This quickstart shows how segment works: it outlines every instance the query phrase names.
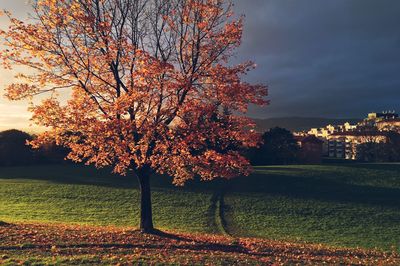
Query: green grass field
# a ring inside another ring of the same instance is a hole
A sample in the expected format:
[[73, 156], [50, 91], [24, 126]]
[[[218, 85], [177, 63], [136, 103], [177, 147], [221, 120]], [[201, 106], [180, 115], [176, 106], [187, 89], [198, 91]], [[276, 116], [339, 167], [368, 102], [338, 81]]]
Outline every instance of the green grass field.
[[[123, 177], [112, 175], [106, 170], [98, 170], [88, 167], [69, 165], [55, 166], [44, 166], [0, 168], [0, 220], [13, 222], [28, 221], [74, 223], [98, 225], [138, 226], [139, 204], [139, 192], [136, 180], [132, 177]], [[213, 220], [207, 220], [208, 210], [212, 195], [212, 191], [199, 193], [188, 190], [174, 188], [168, 181], [161, 178], [153, 178], [153, 199], [154, 219], [157, 226], [161, 228], [192, 232], [204, 232], [213, 233], [214, 228], [210, 224]]]
[[226, 218], [229, 231], [236, 235], [261, 237], [285, 240], [296, 240], [340, 246], [372, 248], [377, 247], [387, 250], [400, 247], [400, 165], [351, 165], [337, 166], [303, 166], [269, 167], [259, 168], [256, 174], [247, 180], [239, 179], [232, 183], [225, 198], [226, 210]]
[[[167, 177], [154, 177], [152, 181], [153, 189], [153, 204], [155, 224], [158, 228], [186, 232], [222, 233], [216, 217], [216, 194], [222, 194], [222, 218], [225, 229], [231, 236], [255, 237], [302, 242], [322, 243], [334, 246], [375, 248], [400, 251], [400, 164], [344, 164], [342, 165], [302, 166], [274, 166], [257, 168], [255, 173], [249, 177], [242, 177], [226, 182], [217, 182], [201, 184], [193, 181], [184, 188], [174, 188]], [[127, 226], [137, 226], [139, 192], [134, 178], [114, 176], [107, 171], [72, 165], [40, 166], [0, 168], [0, 220], [8, 222], [32, 221]]]

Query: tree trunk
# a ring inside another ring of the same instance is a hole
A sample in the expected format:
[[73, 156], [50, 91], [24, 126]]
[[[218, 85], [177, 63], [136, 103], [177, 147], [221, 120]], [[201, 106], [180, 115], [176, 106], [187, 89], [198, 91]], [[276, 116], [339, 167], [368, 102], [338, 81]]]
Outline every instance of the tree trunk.
[[152, 217], [151, 191], [150, 188], [150, 175], [148, 171], [142, 171], [137, 174], [140, 187], [141, 197], [141, 201], [140, 224], [140, 228], [141, 232], [146, 233], [150, 233], [154, 232], [154, 229]]

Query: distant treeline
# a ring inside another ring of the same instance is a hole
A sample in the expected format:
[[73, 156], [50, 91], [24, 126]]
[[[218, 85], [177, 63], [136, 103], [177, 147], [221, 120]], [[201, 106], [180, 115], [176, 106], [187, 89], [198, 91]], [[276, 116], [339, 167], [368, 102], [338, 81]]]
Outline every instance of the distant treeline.
[[65, 161], [64, 159], [68, 153], [66, 149], [58, 146], [54, 143], [50, 143], [38, 149], [32, 149], [27, 143], [35, 138], [35, 136], [19, 130], [11, 129], [13, 130], [9, 130], [0, 132], [0, 166], [12, 166], [47, 163], [45, 164], [54, 163], [60, 163]]
[[[31, 135], [25, 132], [14, 129], [0, 132], [0, 166], [12, 166], [36, 164], [41, 164], [64, 163], [68, 153], [68, 149], [58, 146], [54, 143], [47, 144], [38, 149], [32, 149], [27, 143], [35, 138], [35, 135]], [[275, 127], [266, 132], [262, 136], [262, 142], [258, 148], [242, 151], [244, 156], [248, 158], [253, 165], [264, 165], [301, 164], [310, 162], [304, 159], [313, 155], [304, 152], [291, 132], [283, 128]], [[393, 132], [390, 136], [388, 143], [378, 143], [370, 142], [359, 145], [358, 148], [359, 161], [368, 162], [400, 162], [400, 135]]]
[[[53, 143], [45, 145], [38, 149], [34, 149], [27, 143], [35, 138], [35, 136], [19, 130], [12, 129], [0, 132], [0, 166], [16, 166], [36, 164], [42, 164], [63, 163], [67, 161], [64, 158], [68, 155], [68, 150]], [[290, 131], [280, 128], [274, 128], [267, 132], [263, 136], [263, 143], [259, 148], [243, 151], [243, 154], [255, 165], [282, 164], [288, 164], [298, 162], [298, 156], [299, 148], [295, 139]]]
[[281, 165], [288, 164], [301, 163], [300, 156], [300, 147], [297, 142], [294, 136], [290, 131], [283, 128], [278, 127], [274, 127], [266, 132], [262, 135], [262, 142], [258, 148], [254, 148], [247, 151], [246, 155], [253, 165]]
[[[36, 164], [41, 164], [62, 163], [66, 162], [65, 158], [68, 153], [68, 149], [58, 146], [54, 143], [50, 143], [35, 150], [27, 143], [35, 138], [36, 136], [19, 130], [12, 129], [0, 132], [0, 166], [16, 166]], [[241, 152], [255, 165], [280, 164], [288, 164], [297, 162], [299, 148], [295, 139], [290, 131], [280, 128], [274, 128], [267, 132], [263, 136], [263, 144], [258, 148]]]

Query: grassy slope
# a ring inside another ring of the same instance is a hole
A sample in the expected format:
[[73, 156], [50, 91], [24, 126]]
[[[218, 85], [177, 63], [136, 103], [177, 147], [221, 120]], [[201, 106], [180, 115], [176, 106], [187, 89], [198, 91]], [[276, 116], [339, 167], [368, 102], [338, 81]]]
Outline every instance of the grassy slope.
[[400, 165], [355, 165], [351, 164], [339, 166], [298, 166], [258, 168], [256, 173], [251, 179], [239, 179], [233, 182], [225, 198], [226, 209], [225, 213], [229, 231], [235, 235], [261, 237], [276, 239], [297, 240], [343, 246], [372, 248], [377, 247], [389, 250], [400, 247]]
[[[156, 227], [172, 230], [211, 233], [217, 232], [211, 198], [214, 190], [221, 187], [225, 190], [225, 217], [228, 231], [235, 236], [252, 236], [276, 239], [286, 239], [346, 246], [377, 247], [389, 250], [394, 246], [399, 250], [400, 236], [400, 165], [349, 165], [338, 166], [299, 166], [258, 168], [257, 172], [250, 177], [237, 179], [230, 182], [203, 185], [191, 184], [184, 189], [173, 188], [166, 178], [153, 178], [153, 199]], [[111, 176], [105, 171], [96, 171], [92, 169], [73, 166], [40, 166], [42, 167], [0, 168], [0, 220], [11, 221], [44, 221], [67, 222], [106, 225], [137, 226], [138, 194], [137, 185], [133, 179]]]
[[[0, 168], [0, 220], [15, 221], [61, 222], [102, 225], [138, 226], [139, 204], [139, 194], [138, 187], [133, 177], [125, 177], [113, 176], [105, 170], [98, 171], [90, 168], [67, 165], [62, 166], [38, 166], [14, 168]], [[208, 213], [212, 193], [197, 193], [189, 190], [177, 189], [169, 185], [167, 180], [155, 179], [153, 183], [153, 198], [154, 218], [156, 225], [160, 228], [166, 228], [181, 231], [191, 231], [212, 233], [213, 228], [209, 226], [212, 218]]]

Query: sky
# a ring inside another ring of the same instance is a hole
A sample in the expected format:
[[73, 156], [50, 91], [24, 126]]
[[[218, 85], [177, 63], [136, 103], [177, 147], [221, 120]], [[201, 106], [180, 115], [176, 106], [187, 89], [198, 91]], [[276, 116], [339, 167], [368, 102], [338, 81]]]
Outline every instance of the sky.
[[[297, 116], [311, 117], [352, 118], [363, 118], [368, 112], [388, 110], [400, 110], [400, 1], [396, 0], [234, 0], [236, 13], [246, 15], [242, 46], [238, 50], [233, 62], [238, 62], [251, 59], [259, 66], [246, 77], [247, 81], [269, 85], [270, 106], [262, 108], [251, 108], [249, 115], [258, 118]], [[1, 97], [0, 102], [0, 129], [12, 127], [20, 128], [28, 125], [29, 114], [26, 110], [27, 106], [25, 102], [19, 103], [9, 102]], [[0, 8], [10, 10], [19, 17], [24, 17], [29, 10], [28, 0], [0, 0]], [[12, 73], [0, 69], [0, 91], [2, 95], [2, 88], [12, 80]], [[4, 26], [5, 20], [0, 18], [0, 27]]]

